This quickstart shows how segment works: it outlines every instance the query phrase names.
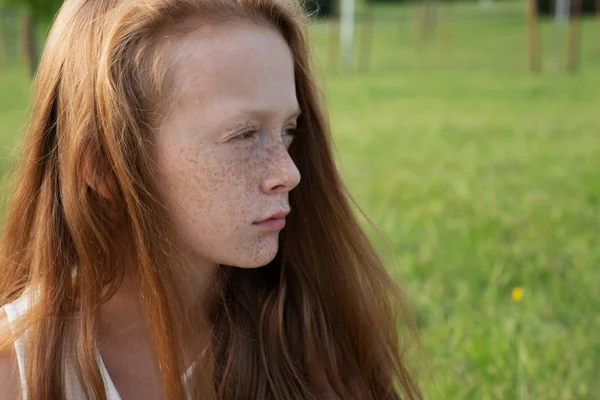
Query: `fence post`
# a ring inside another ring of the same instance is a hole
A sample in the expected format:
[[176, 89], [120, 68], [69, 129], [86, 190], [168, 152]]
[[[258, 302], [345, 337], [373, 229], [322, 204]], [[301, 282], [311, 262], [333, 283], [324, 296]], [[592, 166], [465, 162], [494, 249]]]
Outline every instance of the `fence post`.
[[0, 68], [4, 66], [6, 63], [7, 58], [6, 49], [6, 37], [4, 19], [5, 19], [4, 12], [4, 7], [0, 6]]
[[528, 28], [528, 39], [529, 61], [530, 69], [534, 72], [539, 72], [541, 68], [540, 44], [539, 39], [539, 20], [537, 0], [528, 0], [527, 24]]
[[35, 39], [36, 41], [35, 32], [35, 20], [33, 10], [27, 9], [23, 15], [21, 22], [22, 22], [21, 31], [21, 38], [22, 56], [25, 63], [28, 67], [32, 76], [35, 72], [37, 61]]
[[362, 70], [367, 71], [370, 69], [370, 64], [372, 52], [373, 40], [373, 7], [370, 1], [367, 1], [365, 5], [365, 14], [362, 23], [360, 50], [359, 68]]
[[443, 3], [444, 5], [443, 24], [442, 35], [442, 39], [443, 53], [445, 57], [449, 57], [452, 51], [453, 43], [453, 13], [454, 4], [452, 0], [447, 0]]
[[596, 15], [598, 23], [598, 45], [600, 51], [600, 0], [596, 0]]
[[426, 32], [426, 27], [427, 9], [429, 0], [421, 0], [417, 3], [419, 6], [415, 8], [414, 14], [415, 20], [415, 27], [416, 31], [415, 40], [416, 49], [419, 53], [423, 50], [425, 43]]
[[340, 38], [339, 34], [340, 26], [339, 11], [338, 2], [334, 1], [331, 7], [332, 7], [330, 15], [328, 19], [329, 41], [329, 51], [328, 64], [330, 70], [334, 70], [339, 67], [340, 45]]
[[561, 23], [566, 21], [567, 20], [570, 13], [570, 0], [556, 0], [555, 3], [555, 17], [554, 19], [556, 23]]
[[423, 46], [430, 40], [433, 35], [433, 32], [435, 28], [435, 7], [434, 0], [421, 0], [422, 6], [416, 11], [417, 21], [419, 48]]
[[567, 57], [567, 69], [573, 73], [577, 71], [579, 67], [580, 55], [580, 33], [581, 5], [582, 7], [581, 0], [571, 0], [571, 10], [569, 22], [569, 31]]
[[342, 0], [341, 9], [341, 15], [340, 34], [342, 45], [342, 63], [344, 68], [351, 69], [354, 63], [354, 37], [355, 15], [355, 0]]

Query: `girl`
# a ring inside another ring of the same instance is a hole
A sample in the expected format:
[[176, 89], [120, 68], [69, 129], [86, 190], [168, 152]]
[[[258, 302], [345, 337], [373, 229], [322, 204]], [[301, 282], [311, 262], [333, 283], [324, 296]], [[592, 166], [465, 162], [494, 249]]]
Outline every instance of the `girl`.
[[53, 25], [37, 75], [27, 135], [0, 249], [0, 398], [55, 399], [413, 399], [421, 397], [398, 344], [399, 293], [359, 225], [333, 161], [329, 127], [309, 63], [304, 17], [299, 5], [276, 0], [66, 0]]

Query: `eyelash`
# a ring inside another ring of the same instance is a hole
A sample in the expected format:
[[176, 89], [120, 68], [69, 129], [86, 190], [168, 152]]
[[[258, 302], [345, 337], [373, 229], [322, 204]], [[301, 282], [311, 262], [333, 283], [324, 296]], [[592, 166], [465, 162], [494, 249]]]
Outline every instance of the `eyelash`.
[[245, 140], [251, 139], [255, 137], [258, 132], [257, 130], [252, 129], [247, 131], [246, 131], [235, 138], [237, 138]]
[[[236, 139], [245, 140], [249, 140], [255, 138], [255, 136], [259, 133], [258, 131], [254, 129], [249, 129], [251, 130], [246, 131], [235, 137]], [[298, 131], [298, 127], [291, 127], [284, 130], [287, 134], [288, 136], [295, 137]]]
[[287, 132], [287, 135], [293, 138], [294, 137], [298, 135], [299, 130], [297, 126], [293, 126], [286, 129], [283, 131]]

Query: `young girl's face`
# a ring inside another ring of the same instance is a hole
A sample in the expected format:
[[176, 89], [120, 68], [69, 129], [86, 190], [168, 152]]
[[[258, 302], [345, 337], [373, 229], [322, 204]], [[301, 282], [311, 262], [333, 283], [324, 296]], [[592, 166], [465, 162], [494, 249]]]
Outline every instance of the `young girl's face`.
[[208, 26], [177, 40], [167, 50], [174, 63], [174, 97], [172, 104], [167, 104], [168, 111], [159, 128], [154, 147], [154, 155], [160, 177], [162, 195], [166, 202], [172, 220], [193, 262], [216, 263], [249, 268], [263, 266], [275, 258], [283, 220], [274, 220], [260, 224], [274, 214], [290, 211], [288, 193], [299, 184], [300, 174], [288, 153], [300, 111], [296, 95], [292, 54], [284, 39], [274, 30], [261, 26], [232, 23], [220, 26]]

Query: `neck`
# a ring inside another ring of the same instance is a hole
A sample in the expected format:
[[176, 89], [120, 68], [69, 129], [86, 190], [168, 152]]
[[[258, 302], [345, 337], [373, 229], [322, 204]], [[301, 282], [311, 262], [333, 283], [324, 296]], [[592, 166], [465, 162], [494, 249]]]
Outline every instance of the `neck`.
[[99, 307], [98, 320], [98, 329], [99, 341], [113, 339], [120, 336], [133, 334], [137, 335], [146, 336], [146, 331], [144, 325], [143, 309], [136, 282], [130, 275], [126, 275], [119, 287], [111, 297]]
[[[138, 281], [132, 273], [126, 273], [121, 284], [112, 296], [100, 306], [98, 316], [98, 343], [104, 342], [108, 343], [114, 340], [141, 340], [150, 345], [150, 338], [145, 324], [143, 304], [140, 294]], [[188, 309], [198, 313], [199, 318], [195, 320], [200, 322], [205, 319], [207, 305], [210, 301], [213, 275], [216, 271], [217, 266], [206, 263], [195, 263], [193, 268], [189, 262], [190, 267], [181, 277], [182, 289], [189, 294], [190, 303]], [[205, 348], [209, 338], [196, 338], [193, 343], [189, 345], [191, 355]]]

